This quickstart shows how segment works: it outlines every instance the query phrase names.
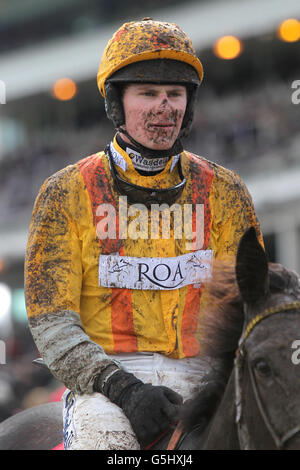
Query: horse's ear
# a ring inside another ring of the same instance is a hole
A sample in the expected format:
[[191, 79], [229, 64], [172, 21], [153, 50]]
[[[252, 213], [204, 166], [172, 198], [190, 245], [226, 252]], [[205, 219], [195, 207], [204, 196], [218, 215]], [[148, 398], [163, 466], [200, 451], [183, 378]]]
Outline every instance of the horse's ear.
[[238, 248], [236, 262], [236, 276], [239, 289], [244, 302], [251, 304], [255, 303], [262, 299], [268, 292], [268, 262], [266, 254], [259, 242], [257, 237], [255, 228], [253, 227], [247, 230], [241, 239]]

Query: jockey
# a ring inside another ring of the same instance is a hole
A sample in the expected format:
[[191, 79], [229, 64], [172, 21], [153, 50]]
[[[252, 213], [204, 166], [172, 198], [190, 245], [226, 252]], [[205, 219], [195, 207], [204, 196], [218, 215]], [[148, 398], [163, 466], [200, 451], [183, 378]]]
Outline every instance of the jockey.
[[126, 23], [118, 29], [104, 50], [97, 78], [99, 91], [105, 99], [106, 114], [116, 127], [116, 134], [106, 149], [70, 165], [48, 178], [41, 188], [35, 203], [29, 233], [25, 267], [26, 302], [31, 332], [42, 357], [54, 376], [67, 387], [64, 397], [64, 443], [66, 449], [143, 449], [177, 422], [180, 405], [195, 391], [206, 366], [201, 356], [201, 340], [196, 334], [205, 280], [210, 276], [212, 259], [235, 255], [239, 240], [247, 227], [254, 226], [262, 237], [250, 195], [241, 179], [231, 171], [182, 149], [181, 138], [187, 136], [192, 123], [197, 91], [203, 78], [203, 69], [189, 38], [176, 24], [148, 19]]

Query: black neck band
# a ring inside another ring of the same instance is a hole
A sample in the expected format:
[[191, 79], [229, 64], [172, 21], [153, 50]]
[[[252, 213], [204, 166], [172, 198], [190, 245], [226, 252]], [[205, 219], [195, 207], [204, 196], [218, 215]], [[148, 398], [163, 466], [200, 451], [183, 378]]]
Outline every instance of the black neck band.
[[[145, 147], [130, 136], [130, 134], [124, 129], [120, 127], [116, 129], [120, 134], [124, 134], [130, 141], [134, 147], [134, 151], [135, 150], [140, 153], [143, 157], [147, 158], [170, 157], [179, 154], [183, 151], [183, 147], [179, 139], [176, 140], [174, 144], [170, 149], [164, 150], [155, 150]], [[124, 142], [121, 136], [122, 142]]]

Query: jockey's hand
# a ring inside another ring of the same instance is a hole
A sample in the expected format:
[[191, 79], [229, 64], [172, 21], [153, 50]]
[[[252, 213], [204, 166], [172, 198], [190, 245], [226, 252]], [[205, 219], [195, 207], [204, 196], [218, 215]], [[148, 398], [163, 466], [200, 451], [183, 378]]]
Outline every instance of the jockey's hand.
[[142, 449], [143, 448], [153, 442], [158, 436], [169, 428], [174, 426], [178, 420], [179, 410], [183, 400], [181, 396], [169, 388], [164, 386], [154, 386], [150, 384], [146, 384], [139, 380], [134, 375], [118, 369], [108, 380], [103, 389], [103, 393], [114, 403], [121, 407], [129, 420]]

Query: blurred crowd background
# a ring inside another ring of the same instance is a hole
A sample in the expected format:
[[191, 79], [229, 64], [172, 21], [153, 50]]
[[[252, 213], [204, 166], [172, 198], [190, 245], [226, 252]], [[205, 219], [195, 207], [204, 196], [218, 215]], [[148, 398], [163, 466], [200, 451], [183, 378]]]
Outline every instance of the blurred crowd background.
[[[267, 253], [271, 261], [281, 262], [290, 268], [300, 271], [300, 30], [300, 0], [201, 0], [196, 1], [164, 0], [163, 4], [157, 0], [63, 0], [2, 0], [0, 19], [0, 124], [0, 421], [31, 406], [60, 398], [62, 387], [47, 370], [32, 365], [32, 360], [39, 356], [28, 329], [24, 298], [23, 273], [27, 231], [35, 198], [40, 187], [46, 178], [63, 167], [104, 148], [115, 132], [106, 118], [104, 104], [96, 86], [96, 75], [103, 48], [112, 33], [124, 22], [149, 16], [159, 19], [177, 22], [190, 36], [204, 65], [205, 78], [199, 93], [194, 123], [191, 134], [184, 142], [185, 148], [238, 172], [246, 183], [252, 195], [263, 229]], [[222, 38], [228, 41], [222, 50]], [[68, 79], [62, 88], [60, 79]]]

